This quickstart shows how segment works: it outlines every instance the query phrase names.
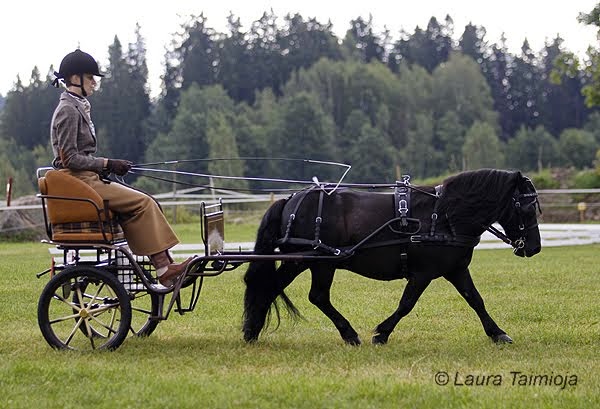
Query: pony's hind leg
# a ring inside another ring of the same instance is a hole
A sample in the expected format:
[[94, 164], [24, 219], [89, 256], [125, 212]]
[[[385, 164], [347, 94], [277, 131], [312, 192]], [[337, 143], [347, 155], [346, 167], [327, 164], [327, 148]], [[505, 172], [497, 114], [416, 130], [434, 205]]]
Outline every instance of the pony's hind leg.
[[338, 330], [342, 338], [347, 344], [357, 346], [361, 344], [360, 338], [348, 320], [331, 304], [330, 291], [332, 284], [335, 271], [335, 267], [318, 265], [311, 267], [312, 280], [309, 295], [309, 301], [321, 310], [333, 323]]
[[513, 341], [495, 322], [488, 313], [486, 309], [482, 298], [475, 286], [472, 280], [469, 270], [467, 269], [462, 271], [449, 274], [444, 276], [457, 290], [463, 297], [479, 317], [486, 333], [495, 343], [512, 343]]
[[420, 297], [431, 281], [431, 279], [417, 276], [410, 278], [404, 290], [398, 307], [394, 313], [375, 328], [375, 334], [372, 339], [372, 343], [378, 345], [386, 344], [390, 335], [400, 320], [411, 311]]

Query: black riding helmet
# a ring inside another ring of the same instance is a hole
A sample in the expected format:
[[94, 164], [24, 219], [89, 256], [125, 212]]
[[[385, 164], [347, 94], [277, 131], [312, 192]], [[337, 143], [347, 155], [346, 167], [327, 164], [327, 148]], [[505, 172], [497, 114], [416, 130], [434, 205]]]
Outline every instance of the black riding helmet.
[[67, 81], [70, 76], [78, 74], [80, 75], [80, 84], [67, 84], [67, 86], [72, 85], [82, 88], [83, 94], [85, 97], [87, 94], [83, 87], [83, 74], [91, 74], [95, 76], [103, 77], [104, 75], [100, 73], [98, 65], [96, 61], [91, 55], [84, 52], [77, 48], [76, 50], [66, 55], [61, 62], [58, 72], [54, 72], [55, 78], [53, 85], [58, 88], [59, 80]]

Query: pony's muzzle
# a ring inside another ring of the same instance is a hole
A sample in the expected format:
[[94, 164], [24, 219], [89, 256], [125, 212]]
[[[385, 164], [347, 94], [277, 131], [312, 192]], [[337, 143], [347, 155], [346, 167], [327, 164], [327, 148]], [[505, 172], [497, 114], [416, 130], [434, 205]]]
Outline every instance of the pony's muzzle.
[[518, 247], [513, 250], [513, 251], [516, 256], [523, 257], [531, 257], [537, 254], [541, 251], [541, 245], [538, 245], [532, 248], [527, 248], [526, 246], [522, 247]]

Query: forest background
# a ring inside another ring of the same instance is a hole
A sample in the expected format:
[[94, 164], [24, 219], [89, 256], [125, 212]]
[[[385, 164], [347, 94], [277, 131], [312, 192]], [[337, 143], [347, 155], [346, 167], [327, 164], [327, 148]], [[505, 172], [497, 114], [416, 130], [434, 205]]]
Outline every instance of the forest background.
[[[496, 43], [487, 42], [485, 27], [469, 24], [460, 33], [449, 15], [442, 22], [432, 17], [425, 28], [403, 33], [396, 40], [389, 32], [375, 33], [372, 18], [359, 17], [351, 21], [344, 38], [335, 37], [330, 25], [297, 14], [278, 17], [271, 10], [252, 23], [247, 32], [233, 13], [228, 18], [228, 32], [212, 30], [204, 16], [190, 16], [166, 52], [161, 94], [150, 99], [145, 44], [140, 25], [135, 26], [136, 40], [124, 46], [116, 36], [108, 48], [110, 59], [99, 89], [90, 99], [99, 141], [99, 156], [129, 159], [135, 164], [204, 158], [231, 158], [240, 160], [187, 162], [178, 165], [178, 170], [247, 177], [266, 176], [308, 180], [315, 171], [294, 162], [243, 159], [253, 157], [283, 157], [343, 162], [353, 165], [346, 181], [389, 183], [405, 172], [420, 180], [483, 167], [513, 168], [536, 173], [537, 187], [559, 187], [553, 177], [556, 169], [570, 169], [576, 187], [600, 187], [600, 85], [600, 50], [592, 45], [582, 62], [563, 46], [563, 38], [557, 37], [535, 52], [525, 39], [520, 54], [509, 53], [503, 37]], [[0, 98], [0, 179], [13, 178], [13, 197], [36, 192], [35, 168], [49, 165], [52, 157], [49, 141], [50, 120], [61, 91], [50, 86], [56, 67], [50, 66], [44, 74], [35, 66], [27, 83], [18, 77], [12, 90]], [[154, 193], [170, 189], [168, 182], [139, 177], [135, 184]], [[579, 16], [582, 23], [600, 27], [600, 6]], [[258, 189], [259, 182], [222, 181], [220, 187]], [[326, 167], [318, 170], [321, 181], [340, 176]]]

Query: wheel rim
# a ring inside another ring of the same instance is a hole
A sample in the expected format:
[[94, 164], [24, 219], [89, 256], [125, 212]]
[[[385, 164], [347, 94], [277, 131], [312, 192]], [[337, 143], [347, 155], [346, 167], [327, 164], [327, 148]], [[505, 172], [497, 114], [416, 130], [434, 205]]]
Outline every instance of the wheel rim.
[[130, 328], [130, 333], [136, 336], [142, 337], [149, 336], [156, 328], [159, 323], [158, 319], [152, 318], [158, 316], [159, 303], [158, 299], [158, 295], [144, 291], [131, 292], [131, 302], [132, 316]]

